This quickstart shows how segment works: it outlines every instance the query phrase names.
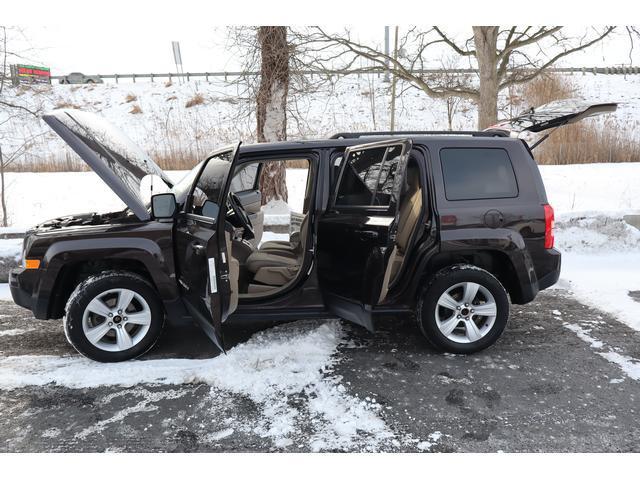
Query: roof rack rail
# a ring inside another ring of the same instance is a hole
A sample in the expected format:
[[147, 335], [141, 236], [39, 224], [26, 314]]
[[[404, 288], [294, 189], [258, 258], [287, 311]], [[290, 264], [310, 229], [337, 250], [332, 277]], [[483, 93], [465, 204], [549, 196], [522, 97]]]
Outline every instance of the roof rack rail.
[[330, 137], [330, 139], [352, 139], [370, 136], [385, 136], [408, 135], [465, 135], [477, 137], [508, 137], [509, 135], [507, 131], [497, 130], [475, 131], [420, 131], [416, 130], [400, 131], [382, 131], [360, 132], [343, 132], [337, 133]]

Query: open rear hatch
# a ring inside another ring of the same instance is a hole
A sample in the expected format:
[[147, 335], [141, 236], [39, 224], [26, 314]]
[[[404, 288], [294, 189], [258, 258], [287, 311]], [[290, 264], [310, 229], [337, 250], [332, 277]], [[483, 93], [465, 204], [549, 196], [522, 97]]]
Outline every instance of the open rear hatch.
[[617, 110], [617, 103], [594, 103], [578, 99], [568, 99], [555, 101], [526, 111], [511, 119], [502, 121], [486, 129], [486, 131], [498, 130], [506, 132], [513, 136], [517, 136], [523, 132], [529, 132], [538, 133], [543, 131], [578, 122], [586, 118], [613, 112]]
[[73, 109], [59, 109], [44, 114], [42, 118], [98, 175], [131, 210], [141, 220], [147, 220], [151, 217], [141, 195], [140, 186], [142, 178], [148, 175], [159, 176], [170, 188], [173, 184], [169, 178], [148, 155], [120, 130], [96, 114]]

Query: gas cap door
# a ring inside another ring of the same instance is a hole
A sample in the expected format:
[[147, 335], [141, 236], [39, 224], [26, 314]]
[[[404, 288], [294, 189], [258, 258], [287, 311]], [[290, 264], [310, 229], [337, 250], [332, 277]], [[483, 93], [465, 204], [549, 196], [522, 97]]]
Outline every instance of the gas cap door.
[[493, 209], [488, 211], [484, 215], [484, 222], [487, 227], [492, 228], [501, 228], [504, 224], [504, 215], [498, 210]]

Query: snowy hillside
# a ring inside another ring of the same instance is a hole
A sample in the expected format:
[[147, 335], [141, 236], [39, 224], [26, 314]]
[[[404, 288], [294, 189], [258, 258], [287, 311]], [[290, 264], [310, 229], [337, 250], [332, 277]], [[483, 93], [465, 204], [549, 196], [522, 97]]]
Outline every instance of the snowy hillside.
[[[252, 113], [252, 104], [239, 86], [212, 79], [211, 83], [200, 81], [168, 84], [164, 82], [92, 85], [55, 85], [30, 89], [10, 89], [9, 100], [16, 100], [33, 109], [46, 110], [63, 107], [79, 108], [99, 113], [125, 130], [132, 139], [154, 155], [165, 156], [175, 154], [199, 157], [215, 147], [239, 140], [252, 142], [256, 123]], [[316, 91], [296, 95], [289, 104], [289, 138], [326, 137], [338, 131], [371, 130], [384, 130], [389, 128], [389, 85], [380, 77], [342, 77], [334, 84], [322, 86]], [[578, 88], [576, 94], [591, 100], [622, 102], [614, 120], [626, 128], [633, 128], [640, 118], [640, 75], [587, 75], [570, 75], [571, 82]], [[64, 160], [69, 152], [63, 144], [44, 123], [26, 114], [5, 123], [0, 117], [0, 137], [6, 150], [17, 147], [27, 138], [37, 136], [25, 159], [32, 162], [43, 161], [53, 157]], [[398, 98], [397, 129], [448, 129], [445, 101], [432, 99], [416, 89], [408, 89]], [[473, 129], [475, 125], [475, 105], [463, 101], [454, 116], [453, 129]], [[502, 97], [501, 117], [516, 114], [523, 107], [510, 107]]]

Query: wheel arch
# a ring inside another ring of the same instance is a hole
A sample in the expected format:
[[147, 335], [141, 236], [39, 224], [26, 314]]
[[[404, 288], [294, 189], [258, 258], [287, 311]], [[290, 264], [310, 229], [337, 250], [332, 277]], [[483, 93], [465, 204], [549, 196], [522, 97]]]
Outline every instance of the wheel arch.
[[58, 272], [55, 278], [49, 304], [47, 317], [56, 319], [64, 316], [64, 311], [67, 301], [77, 285], [90, 276], [111, 270], [135, 273], [150, 283], [153, 288], [158, 292], [158, 287], [153, 277], [144, 263], [140, 260], [125, 258], [107, 258], [109, 259], [91, 260], [77, 260], [65, 263]]
[[[482, 250], [451, 252], [441, 252], [432, 256], [422, 269], [421, 281], [419, 283], [422, 285], [428, 285], [436, 274], [446, 268], [456, 265], [465, 264], [472, 265], [485, 270], [494, 275], [503, 286], [510, 296], [512, 303], [523, 303], [523, 293], [521, 283], [516, 270], [516, 267], [508, 254], [502, 251], [486, 249], [488, 250]], [[417, 292], [419, 296], [422, 292], [419, 288]]]

